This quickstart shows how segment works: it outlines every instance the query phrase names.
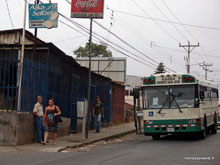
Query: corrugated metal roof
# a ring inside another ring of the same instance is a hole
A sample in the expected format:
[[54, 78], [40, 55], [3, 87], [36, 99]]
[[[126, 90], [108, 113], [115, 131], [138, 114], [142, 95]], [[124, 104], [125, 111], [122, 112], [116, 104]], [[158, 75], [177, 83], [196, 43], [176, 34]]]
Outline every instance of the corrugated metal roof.
[[[46, 43], [38, 38], [35, 38], [33, 34], [30, 32], [26, 30], [25, 34], [27, 45], [26, 43], [25, 48], [32, 47], [33, 47], [34, 41], [36, 41], [36, 47], [39, 48], [49, 48], [49, 51], [54, 53], [56, 55], [61, 57], [63, 61], [76, 65], [80, 67], [80, 66], [73, 57], [66, 55], [62, 50], [57, 47], [52, 43]], [[3, 48], [10, 47], [21, 47], [21, 40], [22, 30], [24, 29], [14, 29], [12, 30], [8, 30], [0, 31], [0, 47], [5, 47]], [[93, 72], [93, 74], [106, 79], [111, 80], [111, 79], [102, 75]], [[89, 70], [86, 67], [81, 67], [81, 69]]]
[[[10, 45], [11, 44], [21, 44], [22, 40], [21, 42], [22, 34], [22, 29], [14, 29], [12, 30], [8, 30], [0, 31], [0, 44]], [[38, 38], [35, 39], [34, 35], [28, 31], [26, 29], [25, 36], [25, 45], [35, 44], [33, 43], [36, 42], [36, 44], [39, 44], [46, 43], [44, 42]]]

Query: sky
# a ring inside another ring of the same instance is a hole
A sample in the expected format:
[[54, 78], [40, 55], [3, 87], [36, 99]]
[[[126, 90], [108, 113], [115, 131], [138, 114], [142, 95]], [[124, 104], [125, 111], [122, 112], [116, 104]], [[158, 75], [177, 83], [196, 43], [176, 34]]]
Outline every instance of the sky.
[[[105, 0], [105, 8], [104, 19], [100, 19], [94, 20], [108, 29], [111, 33], [103, 29], [95, 23], [93, 23], [93, 31], [106, 39], [101, 42], [109, 46], [111, 42], [123, 48], [123, 52], [134, 59], [127, 57], [127, 74], [140, 76], [142, 77], [151, 75], [154, 71], [159, 62], [163, 62], [165, 66], [179, 73], [186, 73], [186, 62], [184, 58], [188, 53], [181, 47], [179, 47], [179, 43], [185, 45], [189, 40], [191, 44], [196, 45], [199, 41], [200, 47], [195, 48], [192, 52], [190, 60], [191, 68], [191, 73], [200, 77], [204, 77], [204, 71], [199, 64], [204, 62], [213, 65], [208, 68], [213, 71], [208, 73], [208, 79], [213, 80], [220, 84], [220, 23], [219, 18], [220, 12], [219, 8], [220, 4], [220, 0]], [[80, 46], [84, 46], [88, 41], [89, 36], [70, 22], [60, 16], [58, 20], [70, 25], [66, 26], [59, 21], [58, 28], [54, 29], [38, 29], [38, 37], [47, 42], [52, 42], [67, 54], [74, 57], [73, 51]], [[23, 24], [24, 6], [24, 0], [0, 0], [0, 30], [4, 30], [16, 28], [22, 28]], [[52, 3], [58, 3], [58, 11], [69, 18], [88, 28], [90, 23], [88, 19], [76, 19], [70, 18], [71, 5], [65, 0], [52, 0]], [[125, 57], [124, 54], [113, 49], [109, 48], [112, 52], [114, 57]], [[28, 14], [26, 29], [32, 32], [35, 30], [28, 28]], [[95, 37], [92, 42], [101, 43]], [[121, 38], [124, 42], [115, 37], [114, 34]], [[29, 3], [33, 3], [33, 0], [28, 0]], [[41, 0], [45, 3], [49, 0]], [[81, 33], [74, 30], [78, 29]]]

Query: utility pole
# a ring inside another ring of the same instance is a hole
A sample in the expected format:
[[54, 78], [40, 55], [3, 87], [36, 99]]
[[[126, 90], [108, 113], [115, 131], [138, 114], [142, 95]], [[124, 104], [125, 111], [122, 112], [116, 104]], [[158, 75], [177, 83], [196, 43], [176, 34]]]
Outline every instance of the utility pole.
[[185, 60], [186, 60], [187, 74], [190, 74], [190, 53], [197, 47], [199, 47], [199, 43], [196, 45], [190, 45], [190, 41], [188, 41], [188, 45], [183, 45], [180, 43], [179, 42], [179, 47], [183, 47], [186, 51], [188, 55], [186, 56]]
[[205, 80], [209, 79], [208, 78], [207, 74], [209, 73], [207, 72], [211, 72], [213, 71], [208, 68], [209, 67], [213, 65], [211, 64], [209, 64], [204, 62], [201, 64], [200, 65], [203, 69], [205, 72]]
[[[38, 29], [36, 28], [35, 27], [34, 36], [34, 42], [33, 51], [33, 55], [32, 59], [35, 63], [36, 59], [36, 46], [37, 42], [36, 44], [37, 40], [37, 33]], [[39, 4], [39, 0], [36, 0], [35, 3], [35, 4]]]
[[84, 118], [85, 118], [84, 123], [85, 121], [84, 126], [85, 131], [84, 129], [83, 131], [83, 138], [88, 139], [89, 121], [89, 116], [90, 108], [90, 104], [91, 100], [90, 102], [91, 85], [91, 59], [92, 55], [91, 57], [92, 52], [91, 48], [92, 44], [92, 34], [93, 28], [92, 30], [93, 25], [92, 27], [93, 23], [93, 18], [90, 18], [90, 30], [89, 45], [89, 62], [88, 77], [88, 97], [87, 99], [88, 103], [87, 107], [85, 111]]
[[18, 97], [17, 108], [17, 112], [20, 112], [21, 110], [21, 104], [22, 84], [23, 71], [24, 55], [24, 50], [25, 38], [25, 34], [26, 20], [27, 4], [27, 0], [25, 0], [24, 3], [24, 17], [22, 36], [22, 48], [21, 53], [20, 62], [18, 70], [19, 70], [19, 74], [18, 77], [19, 75], [18, 91]]

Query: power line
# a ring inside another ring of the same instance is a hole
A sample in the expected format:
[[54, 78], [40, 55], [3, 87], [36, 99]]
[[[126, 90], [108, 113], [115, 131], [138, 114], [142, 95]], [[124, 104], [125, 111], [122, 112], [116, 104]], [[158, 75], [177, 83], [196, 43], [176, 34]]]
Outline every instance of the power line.
[[[170, 23], [171, 21], [170, 20], [161, 9], [153, 0], [150, 1], [153, 3], [153, 4], [162, 14]], [[184, 34], [173, 24], [171, 24], [182, 37], [187, 41], [188, 40]]]
[[138, 3], [134, 0], [131, 1], [144, 13], [150, 18], [151, 18], [151, 21], [152, 19], [154, 23], [159, 27], [169, 36], [177, 42], [179, 42], [175, 37], [170, 34], [167, 30], [162, 27], [159, 23], [155, 21], [156, 20], [152, 18], [139, 4], [138, 6]]
[[5, 0], [7, 8], [8, 13], [12, 27], [14, 30], [14, 26], [11, 16], [8, 4], [8, 2], [9, 1]]
[[23, 11], [23, 6], [21, 4], [20, 0], [17, 0], [17, 1], [19, 5], [21, 10]]
[[[110, 22], [109, 31], [110, 31], [113, 25], [114, 17], [114, 11], [112, 11], [110, 18]], [[107, 46], [110, 38], [110, 33], [108, 31], [108, 35], [107, 40], [108, 38], [107, 44]]]
[[[141, 54], [152, 61], [158, 64], [159, 64], [159, 63], [146, 55], [138, 50], [134, 47], [119, 37], [113, 33], [111, 32], [103, 26], [96, 21], [94, 21], [95, 23], [101, 27], [106, 30], [121, 41], [127, 45]], [[175, 71], [167, 67], [166, 66], [167, 69], [173, 72], [175, 72]], [[149, 62], [147, 63], [150, 63], [150, 64], [155, 66], [155, 65], [151, 63]], [[70, 5], [71, 3], [70, 2], [66, 0]]]
[[[145, 44], [150, 45], [150, 42], [148, 42], [144, 39], [143, 34], [141, 36], [136, 29], [135, 31], [135, 28], [130, 25], [124, 20], [116, 14], [114, 14], [114, 18], [116, 23], [118, 24], [122, 27], [128, 32], [143, 43], [147, 43]], [[108, 13], [105, 14], [108, 16]]]
[[[165, 0], [161, 0], [162, 2], [169, 11], [175, 18], [179, 23], [181, 25], [183, 25], [182, 26], [191, 36], [197, 43], [198, 41], [197, 40], [192, 34], [185, 26], [183, 23], [181, 23], [180, 19], [176, 16], [173, 12], [164, 1]], [[170, 20], [170, 22], [171, 22], [171, 21]]]
[[[94, 32], [92, 33], [95, 34], [97, 36], [98, 36], [112, 44], [129, 53], [136, 56], [137, 57], [143, 60], [144, 60], [144, 59], [138, 56], [133, 53], [128, 51], [127, 49], [123, 48], [120, 46], [119, 46], [111, 41], [107, 41], [109, 40], [105, 38]], [[89, 30], [85, 27], [72, 20], [60, 13], [59, 13], [61, 16], [72, 23], [86, 32]], [[154, 66], [155, 66], [155, 64], [148, 62], [149, 63]], [[114, 34], [112, 32], [109, 33]]]
[[[173, 12], [164, 1], [165, 0], [161, 0], [164, 5], [169, 11], [173, 16], [180, 24], [181, 25], [182, 25], [182, 26], [186, 31], [189, 35], [190, 34], [191, 37], [197, 42], [199, 42], [193, 34], [181, 23], [180, 19], [176, 16]], [[206, 54], [203, 48], [200, 46], [200, 47], [204, 54]], [[197, 54], [201, 55], [197, 52], [196, 50]], [[205, 59], [202, 57], [200, 57], [204, 59], [203, 60]]]
[[[164, 46], [158, 45], [154, 45], [154, 46], [159, 48], [164, 49], [171, 51], [183, 53], [185, 53], [185, 51], [177, 50], [178, 49], [169, 48]], [[207, 55], [205, 54], [200, 54], [190, 53], [194, 55], [204, 56], [208, 56], [214, 58], [220, 58], [220, 56], [216, 56], [208, 54]]]
[[[144, 60], [142, 59], [143, 61], [141, 61], [133, 57], [132, 57], [118, 49], [113, 46], [109, 45], [108, 46], [120, 53], [140, 63], [152, 69], [153, 68], [149, 65], [143, 62]], [[67, 24], [62, 21], [59, 21], [62, 23], [78, 32], [82, 34], [84, 34], [78, 30]], [[82, 30], [86, 32], [87, 33], [88, 33], [88, 29], [87, 28], [81, 25], [80, 26], [82, 26], [83, 27], [80, 27], [78, 26], [80, 25], [75, 24], [77, 26], [78, 27]], [[95, 34], [94, 38], [95, 38], [101, 42], [102, 43], [104, 42], [99, 38], [98, 38], [96, 33], [92, 33]], [[119, 47], [119, 48], [124, 50], [125, 51], [129, 52], [130, 51], [128, 51], [125, 49], [115, 44], [115, 45], [115, 46]], [[130, 52], [130, 55], [131, 54], [135, 55], [136, 57], [140, 58], [140, 57]], [[108, 40], [101, 36], [98, 36], [106, 40]], [[108, 41], [112, 44], [113, 44], [115, 43], [113, 43], [110, 41]], [[72, 22], [70, 23], [74, 23], [73, 24], [75, 23]], [[153, 69], [155, 69], [154, 67]], [[64, 17], [65, 19], [65, 16]]]
[[67, 41], [80, 38], [83, 37], [85, 37], [85, 35], [81, 35], [81, 36], [74, 37], [61, 40], [57, 41], [52, 42], [54, 43], [58, 43]]
[[[104, 26], [104, 29], [108, 31], [109, 34], [110, 32], [107, 28], [106, 28]], [[171, 72], [176, 72], [171, 69], [167, 67], [166, 66], [167, 69], [173, 71]], [[140, 54], [144, 55], [146, 58], [146, 55], [142, 53]], [[150, 63], [150, 64], [156, 66], [154, 64]], [[155, 62], [158, 64], [158, 62], [154, 61]], [[122, 40], [118, 38], [120, 40], [123, 42]], [[130, 43], [129, 46], [131, 47]], [[140, 53], [139, 49], [138, 52]], [[129, 45], [126, 43], [125, 43], [125, 44]], [[134, 47], [131, 48], [134, 49]], [[136, 51], [138, 50], [136, 49], [135, 49]], [[69, 3], [68, 0], [67, 2]], [[111, 34], [112, 34], [113, 33], [111, 33]], [[117, 37], [116, 36], [116, 38], [117, 38]], [[147, 58], [148, 58], [148, 57], [147, 56]]]
[[[158, 62], [146, 55], [131, 45], [122, 39], [118, 36], [112, 32], [110, 32], [111, 34], [124, 43], [136, 51], [141, 54], [145, 57], [158, 64], [160, 64]], [[93, 22], [95, 23], [102, 28], [107, 31], [109, 30], [102, 25], [96, 21]], [[176, 72], [171, 69], [167, 67], [165, 67], [171, 71]]]
[[[156, 21], [152, 19], [157, 26], [158, 26], [167, 34], [173, 39], [177, 42], [180, 42], [178, 40], [165, 29], [157, 22]], [[149, 17], [152, 18], [139, 4], [138, 6], [138, 3], [134, 0], [131, 1], [144, 13]]]
[[[146, 37], [146, 35], [143, 33], [139, 31], [131, 25], [116, 13], [114, 13], [115, 16], [119, 18], [119, 22], [117, 23], [122, 24], [124, 24], [124, 26], [122, 25], [125, 29], [130, 29], [130, 33], [131, 31], [134, 35], [134, 36], [143, 41], [147, 44], [150, 45], [150, 44], [152, 40], [150, 38]], [[113, 9], [112, 11], [114, 11]], [[140, 39], [141, 38], [143, 39]], [[146, 38], [146, 41], [145, 39]]]
[[[116, 20], [116, 22], [124, 28], [131, 34], [138, 39], [143, 43], [147, 43], [145, 44], [150, 45], [151, 49], [152, 47], [154, 42], [143, 34], [144, 33], [140, 32], [131, 25], [128, 23], [116, 13], [114, 13], [116, 19], [117, 18], [120, 20], [118, 21]], [[171, 60], [173, 55], [171, 55], [171, 54], [164, 51], [162, 53], [164, 53], [170, 57]], [[152, 50], [159, 55], [162, 54], [160, 53], [162, 52], [158, 52], [158, 50], [154, 49]], [[147, 41], [148, 39], [150, 42], [150, 43]], [[169, 61], [172, 63], [172, 60]], [[107, 13], [106, 13], [107, 15], [109, 14]], [[110, 10], [109, 7], [108, 9]], [[180, 66], [179, 64], [178, 66]]]
[[132, 16], [141, 18], [148, 19], [160, 22], [170, 23], [174, 24], [187, 26], [190, 27], [204, 29], [211, 30], [215, 30], [219, 31], [220, 29], [220, 28], [216, 27], [212, 27], [197, 25], [189, 24], [185, 23], [181, 23], [181, 24], [177, 22], [173, 21], [169, 21], [161, 19], [150, 17], [139, 15], [135, 14], [122, 11], [110, 8], [110, 9], [115, 11], [116, 12]]
[[[150, 45], [151, 49], [152, 47], [152, 43], [154, 43], [150, 40], [152, 39], [150, 39], [145, 36], [146, 35], [140, 32], [131, 25], [117, 14], [115, 12], [114, 15], [115, 16], [114, 19], [118, 19], [114, 21], [119, 24], [121, 26], [136, 38], [140, 40], [143, 43], [147, 43], [145, 44]], [[167, 53], [163, 51], [163, 53], [166, 53], [170, 58], [174, 55], [167, 54]], [[107, 16], [111, 18], [111, 14], [110, 16], [108, 15], [112, 13], [107, 14], [109, 13], [106, 13]], [[159, 52], [158, 51], [159, 50], [153, 49], [155, 52]], [[162, 53], [159, 53], [161, 52], [157, 53], [158, 54], [160, 55]], [[150, 43], [146, 41], [149, 40], [150, 42]], [[144, 38], [146, 37], [146, 39]]]
[[[150, 42], [148, 42], [143, 38], [142, 38], [144, 34], [142, 34], [136, 33], [139, 31], [135, 30], [136, 29], [127, 23], [127, 22], [117, 15], [114, 16], [119, 18], [119, 21], [116, 20], [115, 22], [116, 22], [122, 27], [136, 38], [140, 40], [142, 42], [147, 43], [145, 44], [150, 45]], [[108, 14], [107, 12], [106, 14]]]
[[[152, 0], [151, 1], [153, 4], [160, 12], [167, 20], [171, 22], [170, 20], [162, 10], [157, 4], [158, 3], [156, 3]], [[186, 40], [188, 40], [186, 36], [177, 28], [175, 24], [171, 24], [180, 35]], [[198, 52], [196, 53], [200, 55]]]
[[[154, 20], [153, 20], [160, 28], [172, 38], [176, 41], [179, 42], [176, 38], [167, 31], [159, 24]], [[134, 4], [143, 12], [149, 17], [151, 18], [151, 16], [139, 5], [138, 4], [135, 0], [133, 0]], [[160, 9], [159, 7], [158, 7], [161, 12], [163, 13]], [[169, 20], [168, 20], [169, 22], [171, 21]], [[197, 54], [199, 54], [198, 51]], [[203, 48], [202, 50], [204, 51]]]

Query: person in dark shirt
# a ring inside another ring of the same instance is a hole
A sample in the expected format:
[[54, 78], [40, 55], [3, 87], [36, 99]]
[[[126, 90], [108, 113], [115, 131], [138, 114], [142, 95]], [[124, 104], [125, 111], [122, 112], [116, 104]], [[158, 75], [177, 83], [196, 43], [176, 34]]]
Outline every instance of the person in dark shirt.
[[95, 117], [95, 120], [96, 132], [100, 132], [101, 126], [101, 117], [105, 118], [104, 117], [104, 111], [103, 104], [102, 104], [100, 99], [98, 95], [96, 98], [96, 102], [93, 106], [93, 117]]

